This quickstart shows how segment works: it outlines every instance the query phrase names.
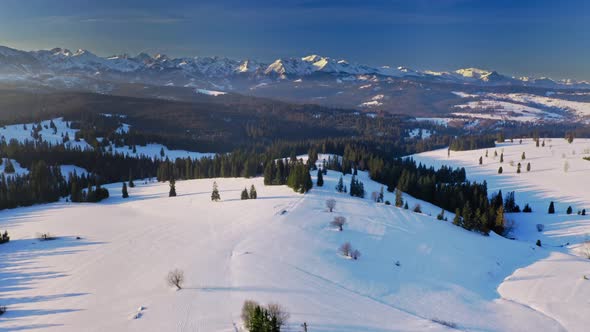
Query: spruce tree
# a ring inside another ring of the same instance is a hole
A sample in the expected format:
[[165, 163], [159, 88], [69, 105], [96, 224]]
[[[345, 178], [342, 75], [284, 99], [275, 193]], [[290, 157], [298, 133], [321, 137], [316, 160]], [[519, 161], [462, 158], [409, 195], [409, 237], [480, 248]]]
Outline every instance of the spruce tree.
[[250, 190], [249, 195], [250, 200], [251, 199], [257, 199], [257, 193], [256, 189], [252, 183]]
[[15, 173], [15, 169], [13, 164], [11, 160], [12, 159], [7, 158], [6, 161], [4, 171], [4, 173], [9, 174]]
[[555, 212], [554, 202], [552, 201], [551, 200], [548, 210], [548, 214], [554, 214]]
[[527, 169], [526, 167], [527, 172], [530, 172], [531, 168], [531, 166], [530, 162], [528, 163], [527, 164]]
[[129, 171], [129, 187], [134, 189], [135, 185], [133, 181], [133, 176], [131, 168]]
[[128, 198], [129, 196], [127, 189], [127, 185], [124, 181], [123, 183], [122, 188], [122, 198]]
[[169, 197], [175, 197], [177, 196], [175, 188], [175, 181], [174, 177], [172, 177], [169, 182], [170, 189], [169, 192]]
[[324, 183], [322, 170], [320, 169], [318, 169], [317, 176], [317, 181], [316, 183], [318, 187], [322, 187]]
[[566, 213], [569, 215], [572, 214], [573, 210], [571, 206], [568, 206], [567, 211], [566, 209]]
[[407, 210], [409, 209], [408, 203], [406, 201], [404, 204], [404, 209]]
[[483, 163], [483, 159], [480, 155], [479, 161], [479, 165], [482, 165]]
[[503, 168], [500, 166], [498, 170], [498, 174], [502, 174], [503, 172]]
[[518, 163], [517, 168], [517, 173], [520, 174], [521, 172], [521, 163]]
[[524, 160], [526, 159], [526, 156], [524, 151], [521, 156], [521, 159]]
[[500, 163], [503, 163], [504, 159], [503, 153], [501, 153], [500, 158]]
[[211, 196], [211, 200], [214, 201], [219, 201], [220, 199], [220, 194], [218, 188], [218, 186], [216, 182], [214, 182]]
[[344, 189], [343, 178], [341, 175], [340, 178], [336, 187], [336, 190], [339, 192], [344, 192]]
[[245, 187], [241, 193], [241, 200], [245, 200], [249, 199], [249, 197], [248, 192], [246, 188]]
[[382, 202], [384, 202], [384, 188], [385, 187], [381, 186], [378, 198], [378, 202], [384, 203]]

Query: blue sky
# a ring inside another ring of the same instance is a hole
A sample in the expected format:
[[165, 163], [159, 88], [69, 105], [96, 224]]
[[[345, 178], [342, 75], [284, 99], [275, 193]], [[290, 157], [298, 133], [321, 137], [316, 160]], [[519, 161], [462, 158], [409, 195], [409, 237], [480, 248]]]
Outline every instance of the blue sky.
[[74, 49], [86, 48], [100, 55], [137, 52], [164, 53], [173, 56], [222, 55], [237, 58], [253, 58], [267, 61], [286, 56], [300, 56], [313, 53], [374, 65], [402, 65], [419, 69], [447, 70], [471, 66], [493, 69], [509, 74], [581, 79], [590, 80], [590, 5], [588, 1], [508, 0], [327, 0], [195, 0], [141, 0], [0, 0], [0, 44], [23, 49], [36, 49], [60, 46]]

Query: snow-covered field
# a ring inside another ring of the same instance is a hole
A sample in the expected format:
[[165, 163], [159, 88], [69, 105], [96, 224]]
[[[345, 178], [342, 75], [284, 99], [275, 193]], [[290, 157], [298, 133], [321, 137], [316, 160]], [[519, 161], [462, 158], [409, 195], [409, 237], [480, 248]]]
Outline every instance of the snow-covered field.
[[[589, 262], [551, 247], [539, 248], [529, 242], [513, 241], [494, 235], [485, 237], [435, 219], [440, 208], [422, 202], [422, 214], [334, 192], [339, 173], [329, 171], [324, 186], [301, 196], [285, 186], [264, 186], [261, 179], [218, 179], [222, 201], [210, 202], [213, 179], [177, 182], [178, 197], [168, 198], [168, 183], [138, 183], [138, 187], [129, 189], [131, 199], [120, 199], [120, 184], [108, 185], [112, 197], [98, 204], [56, 203], [0, 212], [0, 229], [8, 229], [12, 241], [0, 246], [0, 303], [9, 309], [0, 319], [0, 330], [95, 331], [233, 331], [240, 326], [240, 309], [244, 300], [251, 299], [262, 303], [279, 302], [291, 313], [288, 331], [299, 331], [302, 323], [307, 322], [310, 331], [447, 331], [443, 321], [463, 331], [583, 331], [590, 321], [586, 309], [590, 295], [590, 282], [581, 278], [590, 272]], [[183, 290], [175, 291], [166, 284], [165, 277], [174, 268], [184, 269], [186, 280]], [[338, 255], [338, 247], [347, 240], [363, 254], [357, 262]], [[252, 184], [256, 186], [259, 199], [240, 201], [240, 191]], [[342, 233], [327, 225], [335, 216], [345, 216], [348, 221]], [[368, 194], [381, 186], [359, 172]], [[49, 232], [59, 239], [42, 242], [34, 238], [40, 232]], [[328, 212], [324, 203], [329, 197], [336, 200], [335, 212]], [[139, 319], [132, 318], [140, 306], [144, 308]], [[394, 202], [393, 194], [385, 192], [385, 199]], [[405, 196], [411, 207], [419, 201]], [[577, 169], [572, 159], [571, 177]]]
[[[590, 321], [587, 314], [590, 292], [590, 282], [582, 277], [590, 274], [590, 263], [584, 253], [584, 242], [590, 240], [590, 216], [577, 215], [577, 211], [590, 208], [590, 196], [587, 189], [590, 178], [590, 162], [582, 158], [590, 156], [590, 139], [576, 139], [570, 144], [564, 138], [545, 139], [545, 147], [537, 147], [531, 139], [500, 144], [495, 148], [470, 151], [454, 152], [448, 158], [446, 148], [411, 156], [418, 162], [436, 167], [444, 164], [465, 167], [469, 180], [487, 181], [489, 193], [493, 193], [502, 190], [504, 194], [515, 190], [516, 202], [522, 207], [529, 203], [534, 213], [507, 214], [507, 218], [514, 221], [515, 228], [512, 234], [517, 240], [532, 245], [539, 239], [548, 255], [533, 264], [518, 270], [503, 283], [498, 290], [502, 297], [513, 300], [535, 309], [558, 321], [569, 331], [583, 331]], [[550, 216], [547, 212], [551, 201], [555, 202], [556, 214]], [[544, 232], [537, 232], [536, 224], [544, 224]], [[516, 169], [519, 161], [522, 165], [522, 173], [517, 174]], [[526, 164], [531, 162], [531, 172], [526, 172]], [[569, 205], [574, 210], [570, 216], [566, 212]], [[478, 165], [479, 156], [483, 156], [483, 165]], [[500, 163], [500, 154], [504, 153], [504, 162]], [[503, 174], [498, 174], [499, 166], [503, 167]], [[520, 160], [524, 151], [526, 159]], [[494, 151], [499, 154], [494, 159]], [[487, 149], [488, 157], [484, 157]]]

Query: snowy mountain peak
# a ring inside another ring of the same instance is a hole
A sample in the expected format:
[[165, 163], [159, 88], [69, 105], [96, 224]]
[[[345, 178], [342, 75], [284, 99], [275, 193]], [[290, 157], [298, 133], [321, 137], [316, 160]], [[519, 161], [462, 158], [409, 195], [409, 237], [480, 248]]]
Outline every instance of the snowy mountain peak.
[[[38, 73], [61, 75], [73, 70], [79, 75], [94, 76], [95, 72], [108, 73], [127, 73], [140, 72], [157, 76], [165, 74], [168, 80], [192, 78], [202, 76], [227, 79], [233, 75], [250, 74], [251, 79], [258, 79], [266, 75], [272, 78], [283, 79], [287, 77], [297, 78], [318, 73], [338, 76], [353, 77], [357, 75], [377, 75], [387, 77], [420, 77], [451, 82], [477, 84], [512, 85], [516, 84], [527, 86], [578, 88], [590, 88], [588, 83], [569, 80], [554, 81], [548, 78], [515, 78], [503, 75], [495, 71], [471, 67], [459, 69], [451, 72], [437, 71], [417, 71], [403, 66], [395, 67], [386, 66], [376, 67], [353, 63], [316, 54], [307, 55], [299, 58], [280, 58], [269, 64], [249, 60], [236, 60], [220, 57], [171, 58], [163, 54], [158, 54], [153, 57], [146, 53], [141, 53], [134, 57], [123, 55], [100, 57], [87, 50], [81, 49], [74, 52], [64, 48], [26, 52], [0, 46], [0, 74], [7, 73], [33, 74]], [[118, 77], [124, 80], [135, 81], [137, 77]]]

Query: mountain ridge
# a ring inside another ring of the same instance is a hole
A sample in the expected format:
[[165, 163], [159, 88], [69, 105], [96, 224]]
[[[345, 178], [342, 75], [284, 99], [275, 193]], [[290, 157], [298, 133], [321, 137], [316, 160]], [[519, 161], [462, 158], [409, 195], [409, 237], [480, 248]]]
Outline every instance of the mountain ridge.
[[420, 71], [401, 66], [395, 67], [386, 65], [379, 67], [349, 62], [343, 59], [332, 58], [314, 54], [301, 57], [280, 58], [270, 63], [249, 59], [238, 60], [219, 56], [203, 56], [171, 58], [163, 54], [150, 55], [146, 53], [130, 56], [125, 54], [102, 57], [82, 48], [75, 51], [63, 48], [54, 48], [50, 50], [24, 51], [0, 45], [0, 74], [28, 75], [76, 73], [91, 76], [98, 76], [106, 74], [129, 75], [146, 73], [157, 74], [164, 72], [182, 77], [228, 78], [246, 76], [251, 79], [269, 79], [282, 80], [303, 78], [317, 74], [329, 74], [342, 77], [362, 75], [374, 75], [389, 78], [402, 78], [415, 77], [453, 83], [488, 85], [506, 85], [572, 89], [590, 89], [590, 83], [585, 81], [563, 80], [555, 80], [545, 77], [514, 77], [498, 73], [497, 71], [474, 68], [461, 68], [454, 71], [434, 71], [428, 70]]

